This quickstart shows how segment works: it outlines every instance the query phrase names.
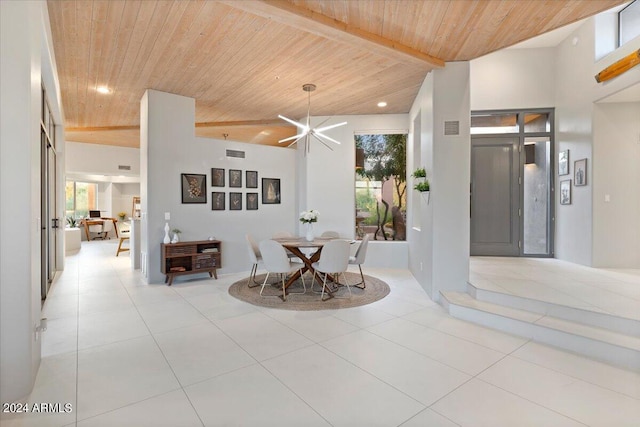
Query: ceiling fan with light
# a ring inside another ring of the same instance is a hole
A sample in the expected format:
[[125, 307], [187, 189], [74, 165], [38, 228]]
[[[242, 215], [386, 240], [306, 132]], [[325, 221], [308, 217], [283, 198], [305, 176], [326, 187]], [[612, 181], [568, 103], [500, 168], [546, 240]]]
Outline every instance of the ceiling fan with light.
[[[322, 127], [311, 128], [310, 123], [310, 100], [311, 92], [315, 90], [316, 86], [313, 84], [305, 84], [301, 87], [308, 93], [308, 112], [305, 125], [281, 115], [278, 115], [279, 118], [293, 124], [301, 130], [299, 134], [277, 141], [281, 143], [290, 141], [294, 141], [287, 146], [290, 147], [299, 141], [304, 138], [305, 147], [304, 145], [305, 153], [308, 153], [310, 148], [310, 136], [314, 137], [326, 147], [333, 151], [333, 149], [326, 141], [340, 145], [340, 142], [322, 133], [328, 130], [348, 124], [344, 122]], [[325, 123], [328, 119], [319, 124], [321, 125]]]

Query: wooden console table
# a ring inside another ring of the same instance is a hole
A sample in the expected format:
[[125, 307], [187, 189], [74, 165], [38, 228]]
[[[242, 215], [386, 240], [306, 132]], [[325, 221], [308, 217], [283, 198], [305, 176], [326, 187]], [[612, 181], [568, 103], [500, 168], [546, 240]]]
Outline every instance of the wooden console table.
[[162, 273], [166, 275], [165, 282], [171, 287], [174, 276], [189, 274], [208, 272], [210, 276], [217, 278], [217, 274], [216, 270], [221, 267], [221, 241], [215, 240], [205, 240], [203, 241], [190, 241], [166, 244], [162, 243], [162, 261], [161, 265], [162, 269]]

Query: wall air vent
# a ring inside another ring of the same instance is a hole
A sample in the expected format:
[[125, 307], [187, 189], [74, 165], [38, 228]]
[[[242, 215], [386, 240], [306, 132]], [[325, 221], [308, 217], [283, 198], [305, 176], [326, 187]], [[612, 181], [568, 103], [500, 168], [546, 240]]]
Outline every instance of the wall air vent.
[[444, 135], [446, 136], [450, 136], [459, 135], [459, 125], [460, 125], [459, 121], [445, 121], [444, 124]]
[[125, 170], [129, 171], [131, 170], [131, 166], [127, 165], [118, 165], [118, 170]]
[[245, 158], [245, 152], [243, 151], [237, 150], [233, 150], [227, 149], [226, 151], [226, 155], [227, 157], [240, 158]]

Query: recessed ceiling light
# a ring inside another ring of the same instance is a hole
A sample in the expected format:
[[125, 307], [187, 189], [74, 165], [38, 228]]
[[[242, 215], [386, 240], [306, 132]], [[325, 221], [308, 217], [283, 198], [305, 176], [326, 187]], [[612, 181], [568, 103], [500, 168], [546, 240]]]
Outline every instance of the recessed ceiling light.
[[385, 107], [387, 106], [387, 102], [381, 101], [382, 102], [378, 102], [377, 106], [381, 108]]
[[104, 94], [108, 94], [112, 92], [111, 91], [108, 87], [104, 86], [100, 86], [95, 89], [100, 93]]

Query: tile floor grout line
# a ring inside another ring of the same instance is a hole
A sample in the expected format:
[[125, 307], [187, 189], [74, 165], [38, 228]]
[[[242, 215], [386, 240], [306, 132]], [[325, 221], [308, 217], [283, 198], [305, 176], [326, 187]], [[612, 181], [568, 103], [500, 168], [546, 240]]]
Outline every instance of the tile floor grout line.
[[433, 405], [437, 404], [437, 403], [456, 391], [457, 390], [471, 381], [475, 379], [484, 372], [509, 357], [512, 353], [516, 351], [525, 345], [532, 340], [527, 340], [527, 341], [509, 353], [505, 353], [502, 357], [494, 362], [474, 375], [466, 374], [471, 376], [470, 378], [452, 390], [448, 393], [432, 403], [429, 407], [431, 410]]
[[433, 409], [429, 407], [428, 407], [406, 420], [401, 424], [396, 427], [401, 427], [405, 424], [413, 419], [418, 416], [425, 411], [431, 411], [446, 419], [457, 426], [462, 427], [462, 425], [456, 422], [447, 416], [438, 412]]
[[326, 421], [329, 426], [335, 426], [327, 419], [315, 408], [308, 402], [300, 396], [269, 369], [260, 362], [260, 366], [264, 369], [277, 381], [284, 387], [288, 390], [302, 402], [321, 418]]
[[[615, 390], [607, 386], [601, 385], [586, 379], [577, 377], [572, 374], [567, 373], [551, 367], [543, 365], [537, 362], [531, 361], [527, 359], [517, 355], [511, 354], [512, 357], [524, 362], [532, 364], [537, 366], [571, 378], [575, 380], [583, 382], [602, 389], [636, 400], [640, 403], [640, 397], [635, 397], [621, 391]], [[601, 363], [608, 366], [613, 368], [622, 369], [614, 365], [611, 365], [601, 361], [594, 359], [588, 359], [594, 362]], [[571, 353], [571, 354], [586, 358], [586, 356], [583, 356], [577, 353], [573, 353], [568, 350], [562, 350], [562, 351]], [[530, 343], [539, 344], [545, 345], [544, 344], [531, 340]], [[555, 349], [555, 347], [548, 346]]]
[[386, 385], [422, 406], [424, 407], [423, 410], [429, 407], [428, 406], [402, 390], [399, 389], [395, 386], [389, 383], [385, 380], [379, 377], [373, 373], [362, 367], [357, 365], [352, 361], [335, 352], [321, 344], [318, 344], [324, 349], [339, 358], [343, 360], [360, 371], [366, 374], [371, 376]]
[[[414, 324], [425, 327], [432, 330], [457, 339], [471, 343], [496, 352], [503, 353], [503, 351], [488, 346], [468, 339], [430, 326], [427, 326], [404, 317], [400, 318]], [[526, 338], [515, 335], [510, 334], [496, 329], [492, 329], [477, 323], [471, 322], [461, 319], [454, 317], [447, 313], [447, 315], [453, 319], [468, 323], [473, 326], [476, 326], [485, 329], [489, 330], [492, 332], [498, 332], [502, 334], [508, 335], [513, 338], [519, 339], [526, 340]]]
[[76, 321], [76, 351], [75, 353], [76, 357], [75, 400], [75, 421], [74, 425], [77, 426], [79, 413], [79, 374], [80, 376], [79, 368], [80, 348], [79, 350], [80, 332], [80, 279], [80, 265], [79, 262], [77, 266], [78, 270], [78, 278], [77, 287], [78, 291]]
[[[289, 387], [278, 377], [266, 367], [263, 363], [275, 358], [317, 345], [314, 341], [292, 329], [292, 331], [299, 334], [310, 341], [311, 341], [311, 344], [305, 346], [277, 356], [263, 360], [259, 360], [249, 352], [239, 343], [224, 330], [214, 323], [214, 321], [205, 316], [199, 308], [195, 306], [182, 295], [178, 293], [182, 298], [209, 321], [216, 328], [251, 358], [255, 361], [255, 364], [258, 365], [268, 373], [308, 407], [331, 426], [333, 425], [305, 400], [296, 393]], [[189, 387], [235, 372], [245, 369], [251, 365], [239, 367], [227, 372], [221, 373], [212, 377], [201, 380], [188, 385]], [[258, 311], [256, 311], [281, 324], [277, 319], [273, 319], [265, 313]], [[183, 386], [182, 388], [184, 393], [187, 394]], [[232, 317], [240, 317], [242, 315], [238, 315]], [[288, 326], [283, 324], [283, 326], [289, 327]], [[252, 313], [245, 313], [244, 315]], [[197, 412], [194, 406], [194, 410]], [[197, 416], [201, 419], [199, 415]]]
[[178, 385], [185, 395], [194, 412], [198, 418], [203, 427], [206, 426], [200, 415], [196, 409], [193, 403], [184, 389], [184, 387], [171, 364], [168, 359], [146, 321], [140, 312], [137, 306], [133, 300], [128, 290], [126, 290], [129, 297], [131, 301], [143, 322], [148, 331], [151, 338], [162, 355], [165, 362], [171, 371]]
[[551, 408], [541, 403], [539, 403], [529, 398], [512, 391], [503, 388], [486, 380], [479, 378], [473, 378], [486, 384], [499, 389], [516, 397], [524, 400], [532, 404], [545, 409], [549, 411], [571, 420], [585, 426], [590, 426], [587, 424], [574, 418], [571, 416], [563, 413], [558, 410]]
[[429, 408], [437, 412], [432, 406], [471, 381], [476, 380], [497, 388], [505, 392], [522, 399], [535, 405], [574, 421], [580, 424], [587, 426], [587, 424], [581, 422], [568, 415], [562, 413], [532, 400], [514, 392], [503, 388], [478, 377], [482, 374], [504, 360], [508, 357], [516, 357], [511, 355], [529, 342], [535, 342], [531, 339], [513, 351], [504, 355], [504, 357], [493, 363], [478, 373], [455, 389], [432, 404]]
[[83, 422], [91, 419], [115, 412], [125, 408], [131, 407], [133, 406], [150, 400], [182, 389], [182, 387], [177, 387], [177, 388], [160, 393], [156, 395], [150, 396], [138, 401], [128, 403], [122, 406], [116, 408], [110, 409], [100, 413], [92, 415], [88, 417], [80, 419], [79, 422]]
[[[374, 335], [391, 343], [399, 346], [407, 350], [409, 350], [415, 353], [423, 356], [431, 360], [448, 367], [466, 375], [473, 376], [467, 372], [463, 371], [459, 368], [448, 364], [440, 360], [434, 358], [430, 356], [419, 352], [411, 348], [399, 343], [393, 341], [384, 336], [378, 334], [372, 331], [365, 329], [364, 330]], [[504, 353], [494, 350], [493, 351], [504, 354]], [[418, 325], [421, 326], [423, 325]]]

